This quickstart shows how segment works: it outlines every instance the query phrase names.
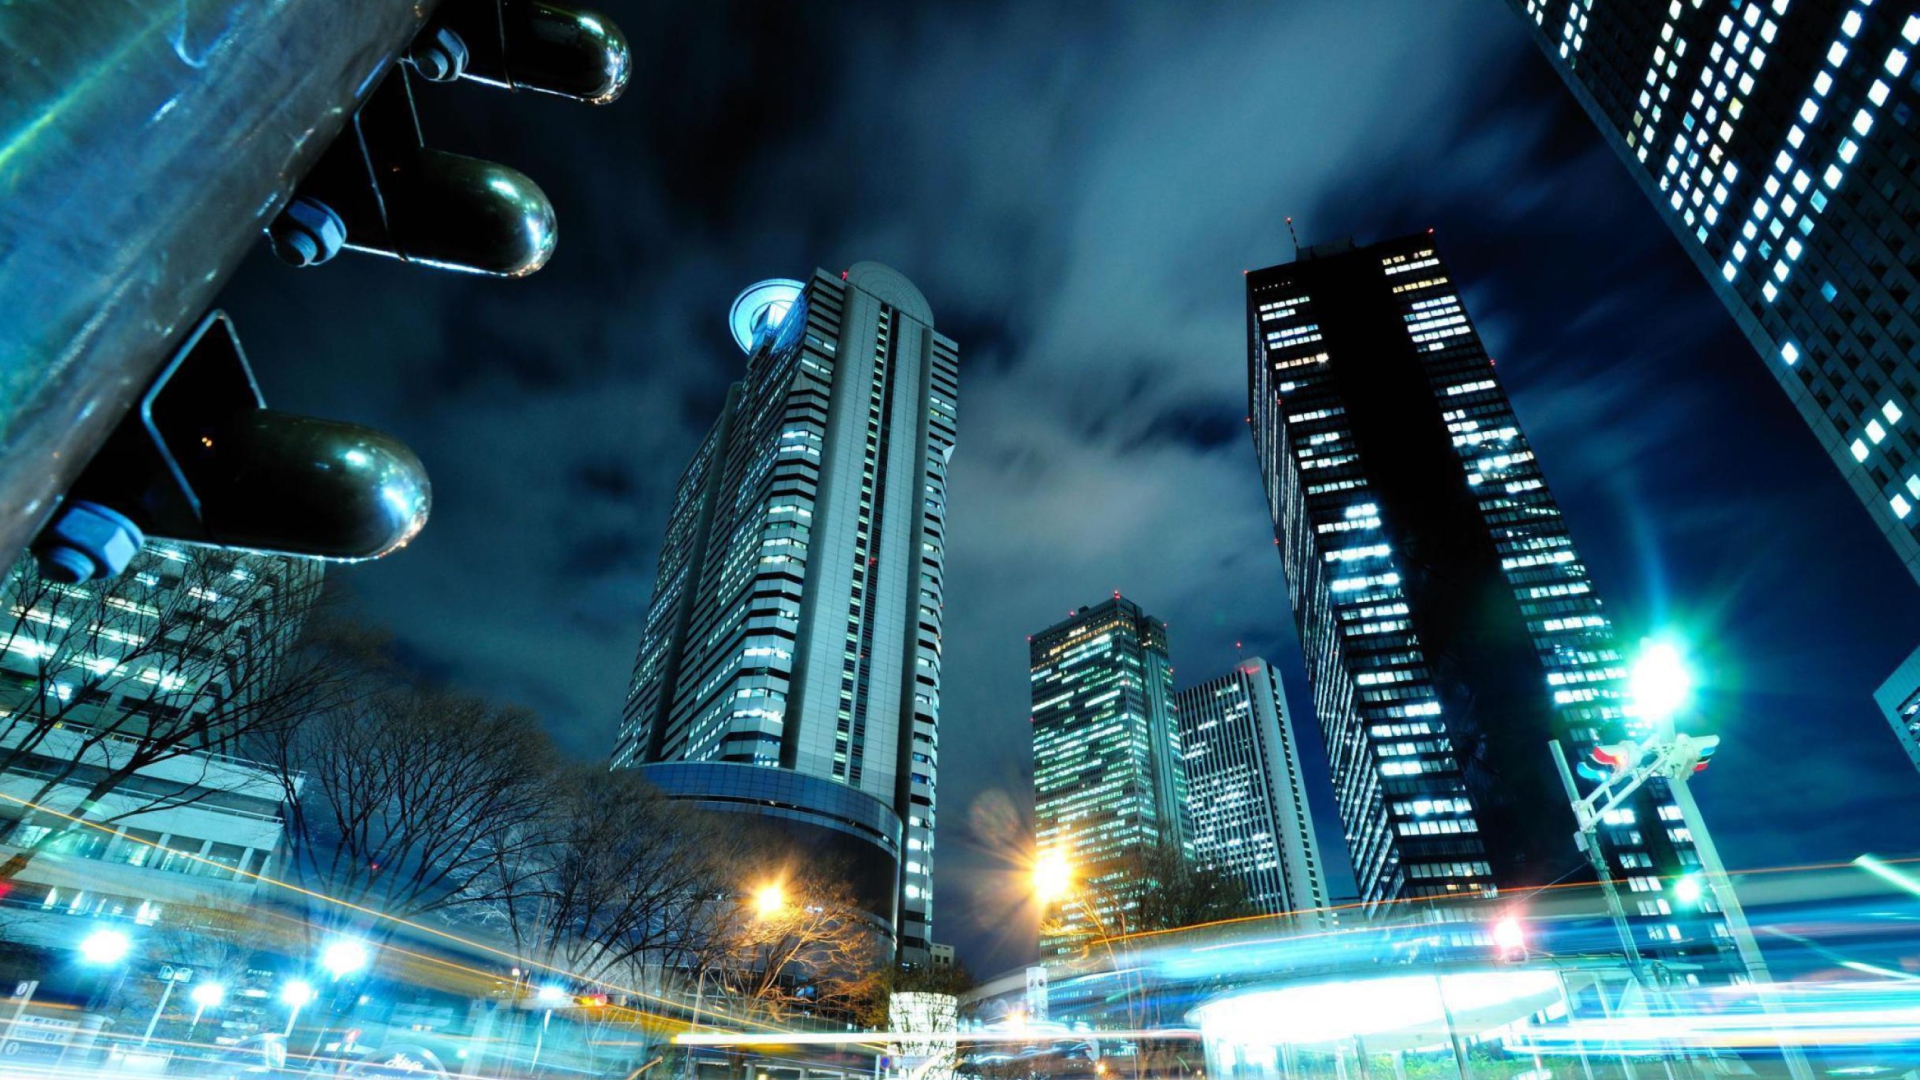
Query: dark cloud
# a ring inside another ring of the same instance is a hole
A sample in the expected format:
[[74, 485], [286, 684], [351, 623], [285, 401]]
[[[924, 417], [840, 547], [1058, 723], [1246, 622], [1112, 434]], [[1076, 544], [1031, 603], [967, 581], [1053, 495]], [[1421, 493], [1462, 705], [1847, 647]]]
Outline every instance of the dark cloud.
[[1499, 0], [1094, 5], [646, 4], [601, 0], [636, 43], [637, 82], [624, 101], [601, 111], [463, 86], [422, 88], [429, 142], [515, 165], [544, 184], [559, 211], [562, 241], [552, 265], [526, 281], [478, 281], [352, 257], [301, 273], [256, 256], [227, 294], [271, 401], [392, 428], [419, 450], [436, 478], [435, 521], [405, 553], [335, 574], [435, 677], [536, 707], [576, 754], [604, 756], [623, 697], [674, 484], [741, 364], [723, 324], [731, 296], [749, 281], [876, 258], [915, 279], [962, 350], [960, 441], [952, 477], [937, 932], [985, 972], [1023, 961], [1034, 946], [1019, 867], [1031, 812], [1025, 635], [1118, 588], [1168, 620], [1181, 683], [1213, 676], [1243, 651], [1278, 662], [1299, 716], [1310, 708], [1244, 417], [1243, 270], [1289, 259], [1288, 214], [1306, 241], [1436, 229], [1603, 591], [1630, 633], [1674, 619], [1706, 641], [1713, 666], [1712, 720], [1730, 738], [1700, 794], [1734, 865], [1812, 861], [1904, 848], [1919, 787], [1867, 695], [1920, 635], [1911, 584], [1757, 360]]

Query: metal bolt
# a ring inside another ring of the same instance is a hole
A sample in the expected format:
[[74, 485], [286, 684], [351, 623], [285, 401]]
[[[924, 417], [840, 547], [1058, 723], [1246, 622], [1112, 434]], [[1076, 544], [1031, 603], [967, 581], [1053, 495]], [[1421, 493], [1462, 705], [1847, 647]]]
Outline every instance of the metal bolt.
[[144, 543], [143, 533], [133, 521], [118, 512], [100, 504], [84, 501], [76, 501], [65, 505], [35, 543], [34, 549], [45, 575], [55, 581], [73, 583], [114, 576], [123, 571]]
[[344, 246], [347, 230], [344, 222], [334, 210], [321, 201], [308, 197], [298, 197], [293, 200], [267, 229], [274, 251], [284, 262], [301, 267], [321, 264], [332, 258]]
[[420, 76], [430, 82], [451, 82], [461, 78], [467, 66], [470, 53], [461, 37], [448, 28], [440, 27], [417, 38], [406, 56]]

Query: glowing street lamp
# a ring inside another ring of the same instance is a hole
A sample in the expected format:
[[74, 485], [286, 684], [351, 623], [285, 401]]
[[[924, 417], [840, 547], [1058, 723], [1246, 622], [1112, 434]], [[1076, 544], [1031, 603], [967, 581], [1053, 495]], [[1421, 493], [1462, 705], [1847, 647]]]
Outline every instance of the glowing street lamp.
[[1523, 955], [1525, 950], [1525, 934], [1520, 921], [1517, 916], [1509, 915], [1497, 921], [1492, 927], [1491, 934], [1493, 942], [1503, 958], [1509, 958]]
[[549, 984], [541, 986], [536, 992], [535, 997], [537, 1003], [544, 1007], [544, 1015], [538, 1033], [529, 1068], [537, 1067], [543, 1049], [545, 1032], [550, 1024], [554, 1009], [569, 1002], [571, 996], [564, 987]]
[[321, 953], [321, 964], [336, 981], [346, 976], [366, 969], [371, 961], [371, 954], [365, 943], [355, 938], [338, 938], [328, 943]]
[[80, 942], [79, 949], [83, 962], [95, 966], [110, 966], [122, 962], [130, 952], [132, 941], [124, 931], [112, 928], [101, 928], [90, 934]]
[[1681, 905], [1690, 907], [1698, 904], [1703, 896], [1703, 886], [1698, 874], [1688, 874], [1677, 879], [1673, 886], [1673, 897]]
[[1664, 727], [1686, 708], [1691, 699], [1695, 680], [1682, 651], [1674, 642], [1663, 640], [1650, 640], [1645, 642], [1629, 673], [1629, 694], [1639, 717], [1650, 724]]
[[763, 919], [779, 914], [786, 905], [786, 897], [783, 886], [776, 882], [761, 887], [755, 894], [755, 907], [757, 915]]
[[301, 979], [294, 979], [287, 982], [282, 988], [279, 1000], [284, 1004], [290, 1006], [291, 1010], [283, 1038], [290, 1038], [301, 1010], [317, 996], [314, 987], [308, 982]]
[[189, 998], [195, 1007], [195, 1013], [186, 1038], [190, 1041], [205, 1010], [217, 1007], [223, 1003], [228, 989], [223, 984], [215, 982], [204, 982], [193, 986], [189, 993]]
[[1036, 897], [1043, 905], [1050, 905], [1065, 898], [1071, 890], [1073, 879], [1072, 868], [1064, 853], [1058, 850], [1049, 850], [1038, 855], [1033, 870], [1033, 889]]

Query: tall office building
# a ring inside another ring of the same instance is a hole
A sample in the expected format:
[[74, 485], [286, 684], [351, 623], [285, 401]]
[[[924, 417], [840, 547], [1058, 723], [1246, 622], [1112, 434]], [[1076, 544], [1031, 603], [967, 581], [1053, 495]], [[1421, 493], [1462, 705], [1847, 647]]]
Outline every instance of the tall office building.
[[902, 960], [925, 962], [931, 921], [947, 471], [956, 436], [958, 360], [956, 344], [934, 331], [932, 309], [910, 281], [883, 265], [862, 261], [841, 274], [816, 271], [810, 281], [761, 281], [735, 300], [729, 323], [748, 367], [679, 483], [614, 756], [614, 767], [640, 767], [671, 796], [772, 821], [846, 869], [857, 892], [895, 929]]
[[1887, 718], [1899, 743], [1916, 768], [1920, 768], [1920, 650], [1915, 650], [1875, 692], [1876, 703]]
[[1174, 694], [1188, 792], [1187, 807], [1194, 861], [1223, 870], [1241, 880], [1253, 905], [1266, 914], [1313, 911], [1316, 922], [1329, 904], [1321, 855], [1302, 776], [1299, 751], [1277, 674], [1262, 658], [1242, 661], [1228, 674]]
[[[1361, 900], [1371, 908], [1393, 901], [1498, 895], [1583, 875], [1574, 819], [1547, 744], [1558, 737], [1577, 755], [1625, 724], [1624, 665], [1612, 627], [1430, 234], [1356, 248], [1350, 243], [1306, 248], [1296, 262], [1248, 273], [1250, 419]], [[1611, 815], [1600, 831], [1614, 877], [1627, 880], [1632, 928], [1641, 945], [1667, 954], [1716, 954], [1722, 920], [1689, 916], [1662, 892], [1663, 880], [1698, 865], [1692, 830], [1663, 788], [1651, 787], [1633, 807]], [[1440, 918], [1464, 909], [1437, 904]]]
[[1848, 0], [1511, 0], [1537, 41], [1780, 382], [1913, 575], [1920, 577], [1920, 366], [1920, 153], [1915, 127], [1920, 71], [1909, 59], [1920, 38], [1920, 17], [1911, 4]]
[[1042, 921], [1042, 957], [1062, 953], [1091, 930], [1118, 933], [1140, 883], [1127, 880], [1118, 863], [1130, 852], [1159, 844], [1188, 849], [1185, 813], [1187, 791], [1176, 720], [1165, 624], [1116, 592], [1113, 599], [1085, 608], [1030, 638], [1033, 749], [1035, 765], [1036, 847], [1042, 858], [1060, 858], [1073, 868], [1073, 895], [1061, 899]]
[[0, 892], [10, 940], [68, 950], [76, 939], [73, 916], [146, 925], [190, 924], [193, 909], [244, 905], [259, 891], [258, 875], [272, 874], [283, 834], [286, 787], [278, 770], [235, 756], [297, 715], [299, 696], [282, 682], [295, 641], [321, 586], [319, 562], [154, 542], [117, 578], [72, 585], [42, 577], [29, 555], [13, 565], [0, 590], [0, 860], [31, 849], [32, 859]]

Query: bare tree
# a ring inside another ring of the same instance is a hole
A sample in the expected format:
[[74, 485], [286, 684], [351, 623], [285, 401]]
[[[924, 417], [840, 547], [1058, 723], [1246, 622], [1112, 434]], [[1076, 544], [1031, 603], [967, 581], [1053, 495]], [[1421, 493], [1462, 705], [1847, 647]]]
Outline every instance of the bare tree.
[[818, 873], [785, 875], [776, 895], [766, 892], [741, 896], [719, 908], [724, 924], [724, 949], [715, 959], [724, 990], [736, 1010], [778, 1021], [799, 1013], [851, 1017], [873, 993], [874, 980], [882, 976], [886, 959], [882, 934], [846, 886], [830, 876]]
[[18, 562], [8, 577], [0, 641], [0, 772], [31, 783], [0, 808], [0, 837], [16, 849], [0, 867], [0, 879], [18, 875], [39, 852], [73, 831], [205, 799], [215, 787], [207, 782], [222, 755], [245, 754], [262, 739], [277, 737], [340, 690], [347, 680], [338, 653], [302, 631], [322, 590], [318, 566], [296, 560], [204, 549], [187, 552], [165, 547], [141, 555], [123, 576], [74, 586], [48, 580], [29, 557]]
[[366, 914], [373, 911], [401, 920], [451, 912], [463, 905], [496, 901], [511, 894], [533, 870], [533, 854], [544, 841], [538, 826], [553, 795], [554, 750], [531, 713], [448, 692], [397, 686], [353, 698], [282, 734], [272, 758], [286, 786], [292, 868], [304, 887], [336, 902], [321, 911], [321, 923], [376, 921], [363, 929], [377, 937], [389, 934], [393, 923]]
[[502, 926], [520, 954], [538, 966], [561, 970], [583, 983], [611, 982], [623, 973], [686, 964], [710, 951], [714, 927], [707, 910], [727, 889], [726, 841], [707, 818], [663, 797], [635, 773], [576, 764], [558, 772], [542, 814], [531, 823], [539, 835], [516, 851], [503, 850], [491, 872], [490, 902], [468, 904], [469, 918]]

